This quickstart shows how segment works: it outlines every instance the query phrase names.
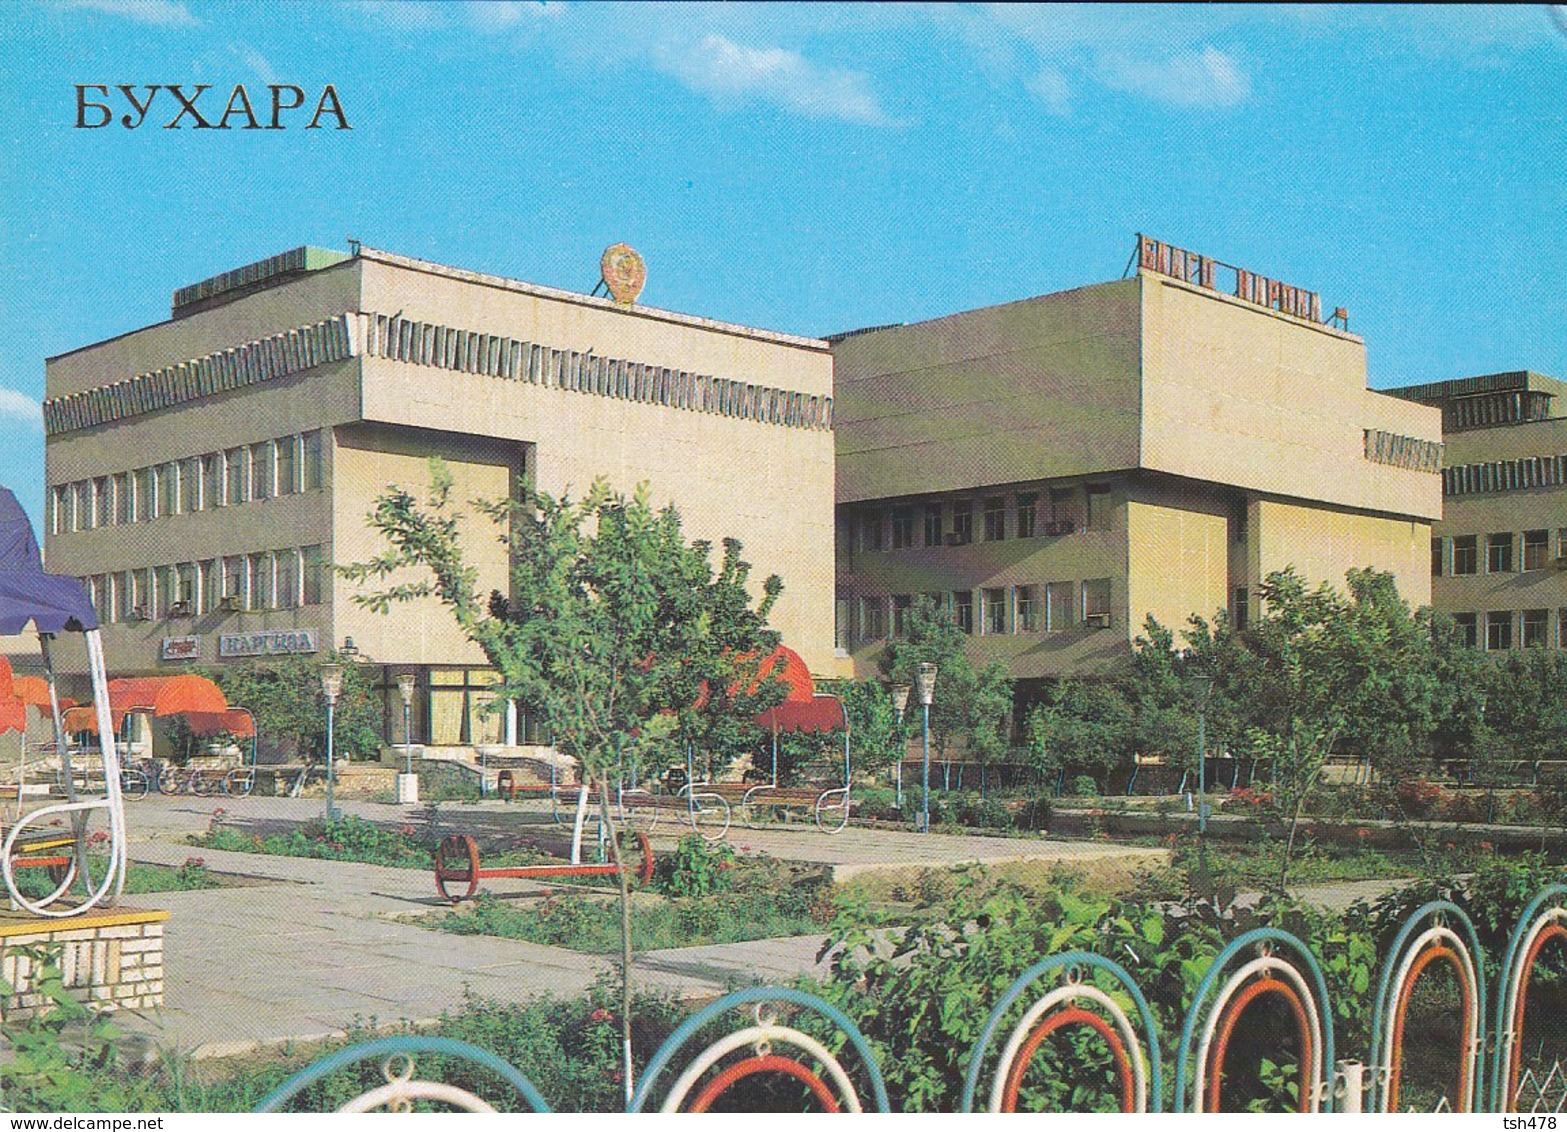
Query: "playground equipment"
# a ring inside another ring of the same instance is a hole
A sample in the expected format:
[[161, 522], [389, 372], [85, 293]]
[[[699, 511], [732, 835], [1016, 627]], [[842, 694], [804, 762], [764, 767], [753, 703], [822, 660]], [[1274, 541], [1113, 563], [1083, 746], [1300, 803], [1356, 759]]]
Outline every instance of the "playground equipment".
[[[10, 490], [0, 487], [0, 637], [21, 634], [30, 623], [38, 632], [56, 751], [61, 759], [67, 801], [20, 814], [22, 783], [18, 782], [18, 816], [0, 846], [0, 870], [12, 902], [32, 914], [55, 919], [78, 915], [98, 905], [112, 903], [122, 891], [128, 858], [119, 762], [113, 734], [102, 644], [95, 612], [86, 592], [77, 580], [46, 574], [31, 526]], [[105, 790], [103, 798], [80, 799], [76, 793], [53, 667], [52, 642], [63, 631], [83, 633], [97, 712]], [[0, 694], [7, 727], [25, 731], [25, 706], [15, 694], [8, 664]], [[17, 868], [49, 868], [53, 889], [40, 898], [28, 897], [17, 884]], [[107, 818], [108, 827], [100, 853], [107, 859], [97, 880], [91, 875], [98, 862], [89, 859], [89, 820], [100, 813]], [[62, 903], [80, 877], [82, 884], [81, 900], [73, 904]], [[70, 832], [42, 835], [42, 828], [58, 820]]]

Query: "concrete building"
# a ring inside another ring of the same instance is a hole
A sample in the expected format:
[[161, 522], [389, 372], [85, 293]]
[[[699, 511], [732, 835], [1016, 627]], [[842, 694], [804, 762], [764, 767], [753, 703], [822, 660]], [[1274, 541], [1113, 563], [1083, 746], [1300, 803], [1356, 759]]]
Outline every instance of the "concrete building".
[[[394, 672], [416, 666], [420, 673], [414, 739], [442, 746], [515, 740], [515, 725], [480, 713], [494, 674], [433, 600], [374, 614], [353, 603], [356, 586], [331, 572], [330, 564], [365, 560], [380, 549], [364, 518], [389, 484], [425, 488], [428, 457], [443, 456], [456, 480], [455, 500], [505, 497], [525, 475], [547, 492], [581, 494], [600, 475], [625, 492], [646, 481], [656, 504], [676, 503], [691, 538], [741, 537], [757, 583], [776, 571], [786, 582], [772, 622], [815, 672], [833, 672], [831, 541], [833, 534], [832, 360], [827, 343], [528, 284], [356, 246], [352, 255], [300, 248], [177, 291], [170, 320], [48, 360], [46, 403], [47, 561], [53, 571], [84, 577], [102, 614], [109, 666], [116, 674], [149, 673], [189, 662], [218, 666], [256, 655], [321, 651], [350, 637], [390, 687]], [[506, 586], [505, 552], [488, 521], [476, 516], [466, 523], [465, 547], [481, 569], [481, 587]], [[400, 708], [390, 737], [401, 739]]]
[[[852, 653], [857, 674], [869, 674], [885, 638], [897, 635], [917, 594], [933, 594], [971, 634], [975, 661], [1001, 660], [1023, 681], [1091, 668], [1127, 651], [1149, 614], [1176, 628], [1192, 614], [1248, 616], [1261, 579], [1284, 566], [1342, 586], [1347, 569], [1368, 566], [1391, 571], [1412, 606], [1430, 602], [1430, 527], [1441, 515], [1441, 428], [1437, 410], [1367, 390], [1364, 340], [1321, 320], [1318, 296], [1140, 237], [1137, 274], [1129, 278], [908, 325], [834, 337], [837, 394], [838, 644]], [[1234, 280], [1233, 294], [1218, 289], [1221, 275]]]
[[1470, 643], [1492, 651], [1526, 646], [1567, 647], [1567, 438], [1567, 384], [1526, 370], [1402, 387], [1389, 392], [1441, 411], [1445, 443], [1444, 516], [1435, 526], [1431, 543], [1432, 607], [1455, 617]]

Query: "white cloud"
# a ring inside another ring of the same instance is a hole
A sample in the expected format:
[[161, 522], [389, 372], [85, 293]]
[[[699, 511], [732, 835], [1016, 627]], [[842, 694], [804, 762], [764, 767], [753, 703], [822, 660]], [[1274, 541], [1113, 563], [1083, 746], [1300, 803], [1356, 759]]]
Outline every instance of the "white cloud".
[[834, 118], [862, 124], [882, 126], [894, 124], [870, 88], [865, 73], [837, 68], [823, 67], [790, 50], [775, 47], [759, 48], [743, 46], [721, 35], [709, 34], [697, 43], [679, 47], [665, 46], [654, 53], [659, 66], [691, 89], [721, 102], [757, 98], [813, 118]]
[[1119, 54], [1106, 55], [1100, 59], [1099, 71], [1102, 81], [1111, 88], [1134, 93], [1173, 105], [1206, 108], [1226, 108], [1244, 103], [1251, 96], [1250, 78], [1233, 57], [1207, 44], [1199, 51], [1184, 51], [1157, 62]]
[[162, 27], [195, 27], [200, 23], [182, 4], [171, 0], [62, 0], [61, 6], [70, 9], [84, 9], [112, 15], [122, 16], [136, 21]]
[[562, 3], [547, 3], [542, 0], [469, 0], [465, 7], [470, 25], [482, 32], [491, 33], [507, 31], [519, 27], [525, 20], [532, 22], [542, 18], [554, 18], [560, 16], [565, 9]]
[[40, 402], [31, 396], [0, 385], [0, 420], [21, 423], [42, 430], [42, 415]]
[[1046, 68], [1025, 82], [1025, 86], [1042, 101], [1051, 113], [1064, 116], [1071, 112], [1073, 90], [1070, 83], [1061, 72], [1052, 68]]
[[264, 82], [270, 84], [279, 83], [278, 74], [265, 57], [252, 47], [243, 43], [234, 43], [230, 50]]

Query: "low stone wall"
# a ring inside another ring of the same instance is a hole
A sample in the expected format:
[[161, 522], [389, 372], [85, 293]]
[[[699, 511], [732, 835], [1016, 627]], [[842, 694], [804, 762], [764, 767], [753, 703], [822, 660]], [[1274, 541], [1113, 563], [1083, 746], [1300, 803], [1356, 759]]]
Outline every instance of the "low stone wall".
[[0, 975], [13, 991], [3, 1000], [6, 1017], [25, 1017], [51, 1006], [50, 1000], [35, 990], [38, 965], [28, 952], [42, 949], [57, 956], [65, 987], [90, 1006], [112, 1011], [121, 1008], [147, 1009], [162, 1006], [164, 983], [164, 923], [171, 914], [161, 910], [143, 910], [121, 907], [62, 920], [48, 920], [15, 913], [0, 916]]

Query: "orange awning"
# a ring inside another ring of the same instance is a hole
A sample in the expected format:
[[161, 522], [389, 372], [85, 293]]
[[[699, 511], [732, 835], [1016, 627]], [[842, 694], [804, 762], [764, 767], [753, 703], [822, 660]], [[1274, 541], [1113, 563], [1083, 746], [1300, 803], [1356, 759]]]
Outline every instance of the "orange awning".
[[91, 704], [68, 708], [62, 712], [62, 721], [63, 729], [69, 734], [76, 734], [86, 732], [97, 734], [97, 723], [95, 711]]
[[0, 698], [8, 697], [13, 694], [13, 673], [9, 661], [4, 655], [0, 655]]
[[194, 735], [202, 736], [226, 733], [238, 738], [254, 737], [256, 733], [254, 719], [249, 711], [242, 709], [231, 709], [221, 712], [187, 712], [184, 718]]
[[754, 721], [761, 727], [782, 732], [829, 732], [846, 730], [847, 726], [842, 705], [835, 696], [823, 695], [807, 700], [790, 700], [755, 717]]
[[117, 728], [127, 713], [138, 712], [161, 716], [195, 713], [225, 713], [229, 706], [222, 692], [215, 683], [206, 677], [187, 674], [168, 677], [121, 678], [109, 681], [108, 687], [111, 715]]
[[26, 724], [26, 705], [18, 698], [7, 696], [0, 696], [0, 734], [10, 731], [25, 732]]
[[[48, 682], [43, 676], [20, 676], [14, 678], [12, 692], [26, 704], [48, 710], [49, 702]], [[60, 697], [59, 700], [62, 710], [75, 705], [75, 701], [67, 697]]]

